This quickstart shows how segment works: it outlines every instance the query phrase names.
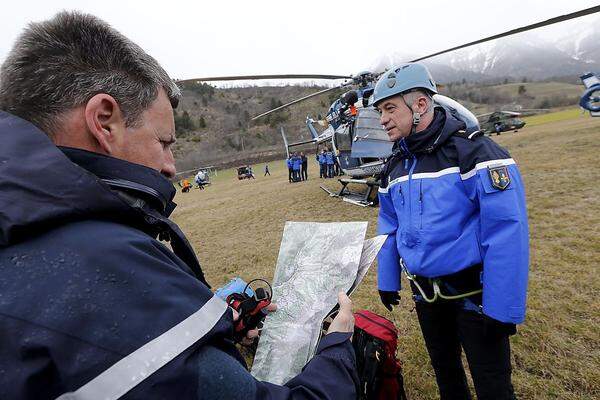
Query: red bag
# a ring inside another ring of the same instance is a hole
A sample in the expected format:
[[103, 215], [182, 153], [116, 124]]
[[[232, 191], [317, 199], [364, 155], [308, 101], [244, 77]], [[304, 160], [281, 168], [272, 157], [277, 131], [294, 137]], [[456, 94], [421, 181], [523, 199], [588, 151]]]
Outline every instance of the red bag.
[[406, 400], [402, 374], [401, 365], [396, 356], [398, 333], [393, 323], [385, 318], [367, 310], [360, 310], [354, 313], [355, 321], [355, 329], [353, 339], [353, 346], [356, 352], [358, 373], [360, 378], [360, 385], [359, 400], [387, 400], [391, 399]]

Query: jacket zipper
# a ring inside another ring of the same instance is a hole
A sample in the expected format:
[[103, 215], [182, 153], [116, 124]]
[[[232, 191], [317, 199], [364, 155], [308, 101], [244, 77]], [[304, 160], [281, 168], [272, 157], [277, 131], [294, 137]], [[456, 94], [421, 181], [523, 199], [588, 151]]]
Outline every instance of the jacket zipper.
[[412, 176], [417, 163], [416, 157], [415, 156], [411, 154], [412, 158], [412, 163], [411, 167], [409, 171], [408, 186], [408, 193], [409, 199], [408, 197], [409, 211], [409, 232], [412, 234], [414, 223], [413, 224], [412, 195]]
[[[417, 160], [415, 155], [409, 151], [409, 150], [404, 139], [401, 142], [401, 146], [406, 153], [412, 158], [412, 163], [409, 170], [408, 179], [408, 205], [409, 207], [408, 212], [409, 214], [408, 219], [409, 223], [408, 225], [407, 234], [409, 237], [413, 237], [413, 230], [414, 223], [413, 223], [412, 200], [412, 192], [411, 188], [412, 184], [412, 176], [417, 163]], [[408, 157], [405, 161], [405, 170], [408, 165]]]
[[423, 227], [423, 197], [422, 184], [422, 180], [420, 180], [419, 183], [419, 209], [420, 218], [419, 220], [420, 224], [419, 226], [421, 230]]

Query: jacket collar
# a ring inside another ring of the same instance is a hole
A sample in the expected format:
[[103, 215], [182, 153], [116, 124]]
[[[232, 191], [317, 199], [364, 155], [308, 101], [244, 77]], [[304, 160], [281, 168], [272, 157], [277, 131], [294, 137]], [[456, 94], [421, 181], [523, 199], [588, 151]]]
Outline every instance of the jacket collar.
[[393, 153], [402, 157], [407, 157], [412, 154], [429, 153], [433, 152], [457, 131], [464, 128], [464, 123], [453, 116], [446, 110], [442, 107], [437, 106], [434, 110], [434, 117], [429, 126], [422, 131], [414, 133], [394, 143], [393, 149]]
[[58, 147], [71, 161], [99, 178], [114, 190], [123, 192], [143, 199], [164, 216], [168, 217], [177, 205], [172, 201], [175, 195], [175, 189], [169, 180], [153, 169], [123, 160], [108, 156], [79, 149], [67, 147]]

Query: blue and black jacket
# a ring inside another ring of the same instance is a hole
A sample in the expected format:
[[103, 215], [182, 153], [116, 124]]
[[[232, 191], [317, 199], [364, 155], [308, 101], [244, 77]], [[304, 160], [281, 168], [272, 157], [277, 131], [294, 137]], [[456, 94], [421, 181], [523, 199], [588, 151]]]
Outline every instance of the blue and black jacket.
[[[150, 168], [82, 150], [56, 147], [45, 134], [28, 122], [0, 110], [0, 280], [0, 399], [55, 399], [62, 394], [76, 390], [137, 349], [161, 335], [203, 307], [213, 296], [191, 247], [179, 229], [167, 217], [174, 208], [174, 187], [166, 178]], [[323, 337], [315, 356], [300, 374], [284, 385], [275, 385], [255, 380], [245, 368], [244, 361], [234, 345], [232, 314], [228, 309], [210, 332], [126, 394], [122, 399], [314, 399], [355, 398], [358, 379], [350, 333], [334, 333]], [[171, 249], [156, 238], [170, 239]]]
[[443, 277], [477, 265], [483, 265], [481, 280], [483, 290], [482, 299], [483, 313], [499, 321], [509, 323], [522, 323], [525, 317], [529, 251], [527, 218], [524, 187], [518, 167], [507, 151], [487, 137], [476, 133], [469, 136], [463, 131], [464, 123], [442, 108], [437, 106], [433, 120], [428, 128], [395, 143], [394, 152], [384, 167], [379, 192], [380, 208], [378, 222], [378, 233], [389, 235], [378, 257], [378, 288], [383, 291], [396, 291], [400, 289], [400, 256], [411, 274], [427, 278]]
[[297, 156], [293, 157], [292, 158], [292, 166], [294, 171], [300, 171], [302, 166], [302, 161], [301, 157]]
[[326, 164], [329, 165], [333, 165], [334, 163], [334, 156], [333, 152], [329, 151], [325, 153]]

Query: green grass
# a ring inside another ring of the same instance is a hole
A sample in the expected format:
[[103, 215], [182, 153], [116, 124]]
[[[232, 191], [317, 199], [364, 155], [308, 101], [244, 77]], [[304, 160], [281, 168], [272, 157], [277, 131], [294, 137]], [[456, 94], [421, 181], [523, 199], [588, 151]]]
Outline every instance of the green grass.
[[583, 90], [583, 86], [579, 85], [559, 82], [532, 82], [530, 83], [514, 83], [492, 86], [492, 87], [500, 92], [511, 96], [517, 98], [519, 97], [518, 91], [520, 86], [524, 86], [526, 90], [526, 94], [537, 98], [541, 98], [553, 96], [580, 96]]
[[[513, 382], [520, 399], [558, 399], [581, 400], [600, 398], [600, 273], [600, 179], [600, 118], [580, 117], [573, 109], [542, 116], [539, 123], [531, 123], [516, 134], [505, 134], [493, 139], [509, 149], [521, 168], [527, 191], [531, 253], [527, 319], [512, 340]], [[329, 197], [318, 187], [321, 183], [337, 189], [337, 182], [331, 179], [319, 181], [316, 162], [311, 161], [308, 182], [288, 184], [286, 165], [282, 161], [269, 163], [272, 176], [263, 177], [263, 164], [254, 165], [257, 180], [238, 181], [233, 170], [221, 171], [205, 191], [195, 189], [187, 194], [178, 194], [176, 201], [180, 205], [173, 216], [195, 247], [208, 279], [215, 288], [234, 276], [272, 278], [285, 221], [369, 221], [368, 238], [375, 235], [378, 209], [357, 207]], [[410, 294], [404, 288], [400, 308], [392, 314], [380, 304], [376, 289], [376, 268], [372, 268], [353, 297], [355, 309], [368, 308], [395, 321], [400, 333], [399, 356], [403, 363], [405, 381], [410, 400], [438, 399], [434, 377], [419, 329]]]
[[580, 108], [571, 108], [569, 109], [536, 115], [529, 117], [524, 117], [523, 119], [526, 123], [528, 127], [532, 127], [549, 123], [577, 119], [583, 119], [590, 118], [589, 113], [583, 113]]

